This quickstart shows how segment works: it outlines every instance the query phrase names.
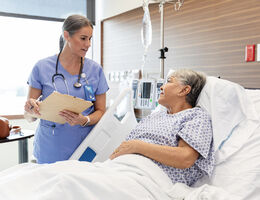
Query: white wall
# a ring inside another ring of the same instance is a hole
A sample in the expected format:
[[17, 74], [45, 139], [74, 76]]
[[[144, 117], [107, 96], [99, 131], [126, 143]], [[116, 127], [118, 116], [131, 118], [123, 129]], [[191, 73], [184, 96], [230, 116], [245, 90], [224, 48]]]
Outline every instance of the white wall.
[[[101, 63], [101, 22], [107, 19], [118, 15], [137, 8], [141, 7], [143, 4], [143, 0], [96, 0], [96, 24], [94, 28], [93, 38], [92, 40], [93, 54], [93, 58], [96, 62]], [[114, 100], [118, 93], [119, 91], [120, 93], [119, 83], [113, 83], [108, 81], [109, 87], [110, 88], [107, 94], [107, 106], [109, 106], [113, 100]], [[106, 69], [103, 70], [106, 71]]]
[[96, 0], [96, 25], [94, 29], [93, 40], [93, 58], [96, 62], [101, 63], [101, 42], [100, 44], [101, 38], [101, 21], [106, 19], [120, 14], [134, 9], [142, 6], [143, 2], [143, 0]]
[[139, 7], [142, 6], [143, 2], [143, 0], [96, 0], [96, 19], [99, 20], [103, 20], [120, 14], [128, 11]]

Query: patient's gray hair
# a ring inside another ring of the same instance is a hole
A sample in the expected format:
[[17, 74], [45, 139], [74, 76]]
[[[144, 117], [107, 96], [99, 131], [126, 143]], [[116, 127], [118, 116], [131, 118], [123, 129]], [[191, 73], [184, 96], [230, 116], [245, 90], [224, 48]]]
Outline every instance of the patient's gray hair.
[[171, 71], [170, 71], [167, 77], [174, 77], [183, 85], [187, 85], [191, 86], [191, 90], [189, 94], [186, 96], [186, 100], [193, 108], [196, 104], [196, 102], [198, 97], [206, 82], [206, 76], [205, 74], [201, 72], [197, 72], [189, 69], [179, 69], [181, 70]]

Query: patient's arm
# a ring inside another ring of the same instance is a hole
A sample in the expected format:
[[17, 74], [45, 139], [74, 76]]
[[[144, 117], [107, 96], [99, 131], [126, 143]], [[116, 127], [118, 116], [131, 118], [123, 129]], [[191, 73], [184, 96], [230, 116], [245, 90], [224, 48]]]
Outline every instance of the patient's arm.
[[182, 169], [191, 167], [199, 157], [199, 153], [186, 143], [184, 140], [180, 139], [178, 145], [178, 147], [173, 147], [154, 144], [147, 143], [140, 140], [131, 140], [123, 142], [115, 151], [110, 157], [110, 159], [113, 159], [121, 155], [128, 154], [134, 154], [134, 153], [143, 155], [147, 157], [157, 161], [165, 165], [171, 166], [176, 168], [180, 168]]

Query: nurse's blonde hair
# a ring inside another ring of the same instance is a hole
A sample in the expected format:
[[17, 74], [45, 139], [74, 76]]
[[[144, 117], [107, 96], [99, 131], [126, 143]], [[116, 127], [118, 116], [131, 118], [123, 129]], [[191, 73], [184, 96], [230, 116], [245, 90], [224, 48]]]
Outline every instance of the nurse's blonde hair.
[[91, 22], [85, 16], [79, 15], [70, 15], [70, 16], [66, 18], [63, 24], [62, 28], [63, 32], [65, 31], [69, 32], [70, 37], [71, 36], [80, 29], [87, 26], [91, 27], [93, 30], [93, 26]]
[[91, 22], [85, 16], [79, 15], [70, 15], [70, 16], [66, 18], [63, 24], [62, 29], [62, 35], [60, 37], [59, 44], [60, 50], [61, 52], [63, 48], [65, 43], [64, 36], [63, 34], [65, 30], [66, 31], [68, 32], [70, 36], [74, 35], [77, 31], [84, 27], [91, 27], [93, 30], [93, 26]]

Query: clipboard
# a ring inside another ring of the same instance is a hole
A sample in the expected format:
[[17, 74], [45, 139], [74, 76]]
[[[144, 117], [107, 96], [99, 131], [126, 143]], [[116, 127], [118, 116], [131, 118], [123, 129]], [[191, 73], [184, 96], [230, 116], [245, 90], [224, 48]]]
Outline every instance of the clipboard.
[[29, 114], [29, 116], [38, 118], [58, 123], [63, 124], [67, 122], [60, 116], [59, 117], [59, 112], [65, 109], [76, 113], [80, 113], [87, 109], [88, 108], [94, 104], [90, 101], [87, 101], [83, 99], [69, 95], [65, 94], [62, 94], [56, 91], [54, 91], [54, 92], [41, 102], [39, 106], [39, 113], [40, 111], [41, 115], [27, 113]]

